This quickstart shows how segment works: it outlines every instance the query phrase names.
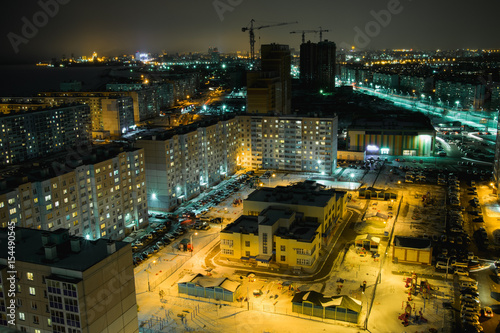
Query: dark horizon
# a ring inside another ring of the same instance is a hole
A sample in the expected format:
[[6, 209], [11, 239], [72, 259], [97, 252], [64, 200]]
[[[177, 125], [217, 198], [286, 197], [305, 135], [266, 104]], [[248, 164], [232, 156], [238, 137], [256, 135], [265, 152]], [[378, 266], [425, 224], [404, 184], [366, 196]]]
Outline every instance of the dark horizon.
[[[500, 47], [491, 37], [500, 27], [496, 14], [500, 9], [500, 3], [482, 0], [473, 3], [463, 0], [450, 4], [427, 0], [414, 1], [410, 0], [360, 0], [355, 2], [344, 0], [334, 2], [314, 0], [306, 2], [296, 0], [267, 2], [262, 0], [246, 1], [242, 0], [186, 1], [151, 1], [146, 5], [126, 0], [118, 4], [91, 0], [85, 2], [65, 0], [42, 0], [30, 3], [10, 2], [3, 4], [2, 33], [2, 64], [27, 63], [74, 55], [91, 55], [94, 51], [103, 55], [133, 54], [137, 51], [155, 53], [165, 50], [169, 53], [206, 52], [209, 47], [218, 47], [221, 52], [249, 51], [248, 32], [242, 32], [240, 28], [248, 26], [251, 19], [257, 20], [255, 26], [284, 22], [300, 22], [290, 25], [256, 30], [256, 50], [263, 44], [274, 42], [287, 45], [298, 50], [301, 40], [301, 33], [289, 34], [293, 31], [327, 29], [322, 38], [337, 43], [338, 48], [355, 45], [359, 49], [389, 49], [398, 48], [428, 50], [442, 49], [446, 50], [467, 48], [476, 49], [491, 49]], [[319, 41], [318, 33], [306, 34], [306, 40]], [[471, 15], [479, 11], [482, 15]], [[33, 30], [29, 25], [36, 23]]]

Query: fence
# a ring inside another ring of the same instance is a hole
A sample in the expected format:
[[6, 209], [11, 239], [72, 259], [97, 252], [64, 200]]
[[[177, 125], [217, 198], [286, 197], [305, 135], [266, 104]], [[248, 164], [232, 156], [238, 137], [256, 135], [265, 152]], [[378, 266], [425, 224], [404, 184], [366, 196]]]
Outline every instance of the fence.
[[[168, 278], [176, 271], [187, 261], [192, 257], [190, 256], [179, 256], [176, 260], [172, 267], [171, 266], [154, 280], [149, 283], [150, 287], [150, 291], [154, 291], [154, 289], [162, 283]], [[202, 249], [219, 236], [218, 232], [202, 237], [196, 239], [197, 243], [198, 243], [196, 247], [198, 251]], [[193, 251], [193, 255], [195, 254]]]

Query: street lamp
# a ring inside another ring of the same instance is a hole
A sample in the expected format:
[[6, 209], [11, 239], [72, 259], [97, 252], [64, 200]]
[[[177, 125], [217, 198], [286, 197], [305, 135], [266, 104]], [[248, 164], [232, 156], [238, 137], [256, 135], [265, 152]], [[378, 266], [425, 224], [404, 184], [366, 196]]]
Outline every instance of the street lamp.
[[446, 273], [445, 277], [445, 281], [447, 281], [448, 272], [449, 262], [451, 258], [450, 256], [447, 261]]
[[271, 178], [275, 178], [275, 176], [276, 176], [273, 172], [272, 177], [269, 177], [269, 187], [271, 183]]
[[[190, 235], [191, 252], [191, 258], [193, 255], [194, 248], [193, 245], [193, 234]], [[196, 237], [197, 233], [197, 232], [195, 232], [194, 234]]]

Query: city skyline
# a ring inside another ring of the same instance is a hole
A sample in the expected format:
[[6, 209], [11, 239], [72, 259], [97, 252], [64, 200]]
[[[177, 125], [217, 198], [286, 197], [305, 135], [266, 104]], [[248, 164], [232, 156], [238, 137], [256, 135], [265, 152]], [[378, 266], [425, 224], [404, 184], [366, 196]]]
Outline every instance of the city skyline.
[[[190, 2], [158, 3], [139, 7], [125, 1], [119, 7], [113, 4], [88, 1], [83, 4], [78, 2], [47, 0], [28, 4], [10, 3], [4, 5], [4, 13], [9, 14], [4, 20], [2, 46], [4, 51], [1, 58], [4, 64], [32, 62], [55, 57], [88, 54], [95, 51], [105, 55], [131, 54], [136, 51], [155, 52], [204, 52], [210, 47], [218, 47], [221, 52], [249, 51], [248, 32], [242, 33], [241, 28], [248, 26], [252, 18], [256, 20], [255, 27], [282, 22], [299, 22], [291, 25], [256, 30], [256, 50], [265, 43], [276, 42], [298, 49], [301, 41], [300, 34], [289, 34], [293, 31], [327, 29], [322, 38], [337, 42], [338, 48], [355, 46], [359, 49], [388, 49], [392, 48], [423, 49], [491, 48], [498, 47], [488, 37], [488, 31], [496, 31], [500, 26], [493, 16], [500, 4], [484, 1], [477, 3], [476, 7], [481, 9], [482, 16], [470, 16], [471, 10], [462, 0], [451, 7], [447, 4], [431, 2], [427, 0], [418, 2], [393, 0], [355, 3], [343, 1], [333, 3], [321, 1], [291, 3], [282, 1], [267, 3], [259, 0], [254, 2], [219, 0], [197, 3], [197, 8]], [[306, 34], [306, 40], [319, 41], [319, 33]]]

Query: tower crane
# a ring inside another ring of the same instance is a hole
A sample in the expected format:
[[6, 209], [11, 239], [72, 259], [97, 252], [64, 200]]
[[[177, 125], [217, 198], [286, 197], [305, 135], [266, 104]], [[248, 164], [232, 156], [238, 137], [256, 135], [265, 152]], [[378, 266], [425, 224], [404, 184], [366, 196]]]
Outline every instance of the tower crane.
[[319, 27], [319, 30], [311, 30], [293, 31], [289, 33], [293, 34], [298, 33], [302, 33], [302, 43], [305, 43], [305, 34], [308, 33], [320, 33], [320, 41], [321, 43], [323, 39], [322, 37], [322, 33], [325, 32], [329, 32], [329, 30], [321, 29], [323, 28]]
[[250, 49], [251, 61], [253, 62], [255, 55], [254, 47], [255, 43], [255, 37], [254, 30], [259, 30], [265, 28], [280, 26], [299, 23], [297, 22], [288, 22], [265, 25], [254, 27], [254, 23], [255, 21], [256, 20], [252, 19], [249, 26], [245, 27], [242, 28], [242, 32], [250, 31], [249, 32], [250, 42]]

